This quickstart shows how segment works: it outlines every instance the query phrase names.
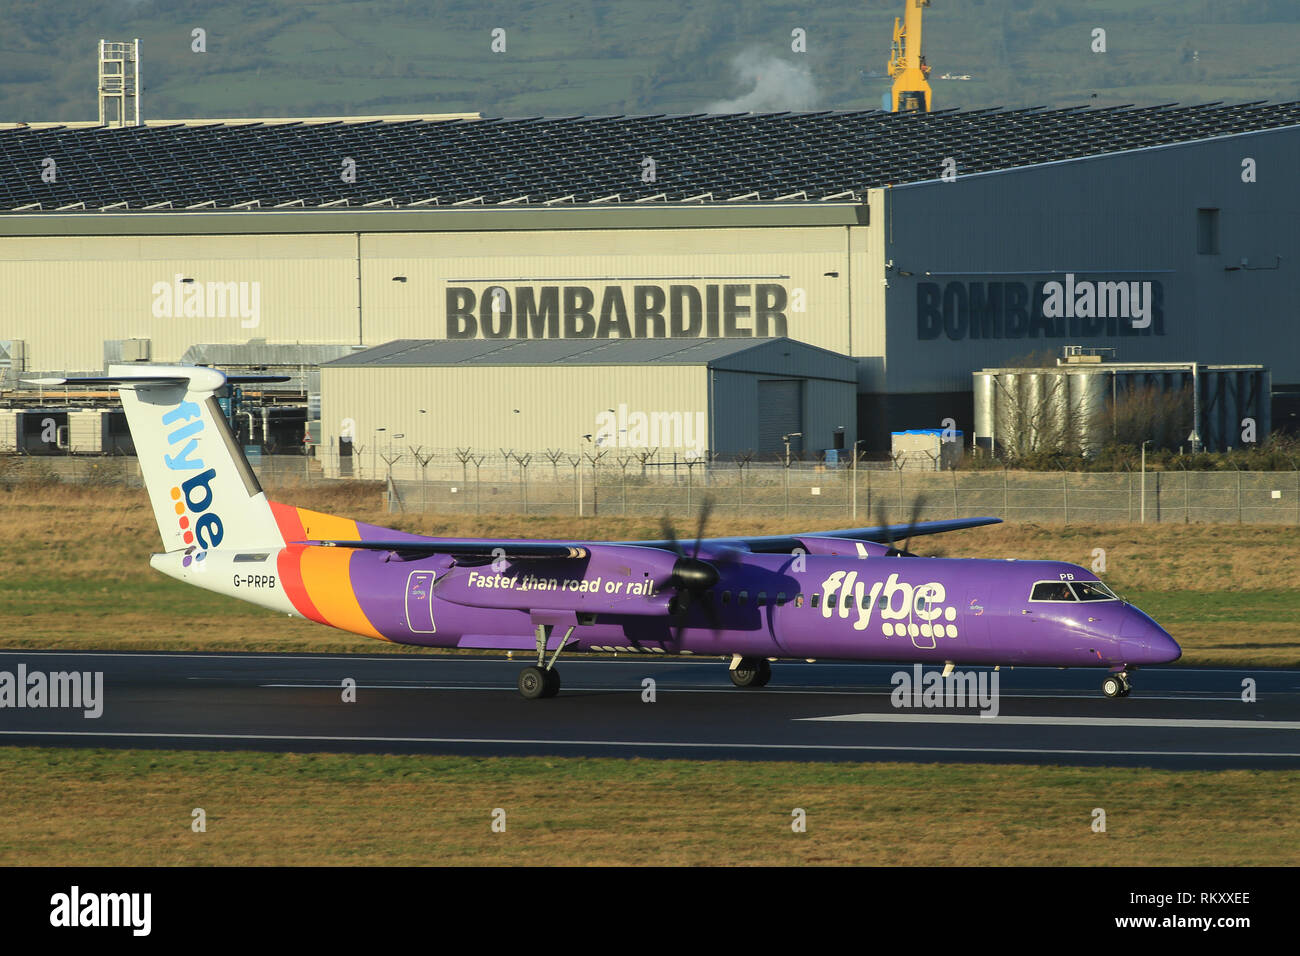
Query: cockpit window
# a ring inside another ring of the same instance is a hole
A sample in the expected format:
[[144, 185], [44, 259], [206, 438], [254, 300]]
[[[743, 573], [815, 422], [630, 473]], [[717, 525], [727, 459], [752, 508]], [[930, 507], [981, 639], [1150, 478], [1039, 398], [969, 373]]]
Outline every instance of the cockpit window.
[[1077, 600], [1068, 583], [1061, 581], [1047, 581], [1035, 583], [1031, 595], [1031, 601], [1055, 601], [1072, 602]]
[[1118, 600], [1118, 598], [1106, 585], [1099, 581], [1077, 581], [1071, 583], [1071, 587], [1080, 601], [1099, 601]]

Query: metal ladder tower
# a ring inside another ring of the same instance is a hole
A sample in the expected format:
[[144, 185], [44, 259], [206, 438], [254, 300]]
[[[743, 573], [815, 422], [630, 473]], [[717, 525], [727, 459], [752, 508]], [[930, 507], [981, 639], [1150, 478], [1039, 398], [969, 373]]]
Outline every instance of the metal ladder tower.
[[98, 50], [98, 109], [100, 126], [140, 126], [140, 101], [139, 38], [129, 42], [100, 40]]

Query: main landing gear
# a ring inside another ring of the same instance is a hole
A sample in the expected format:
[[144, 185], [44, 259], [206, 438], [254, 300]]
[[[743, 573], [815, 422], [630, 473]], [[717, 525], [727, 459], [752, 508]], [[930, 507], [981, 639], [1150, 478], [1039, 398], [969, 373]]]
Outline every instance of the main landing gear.
[[536, 628], [536, 636], [538, 664], [524, 668], [520, 673], [517, 684], [520, 695], [526, 699], [550, 698], [557, 695], [561, 687], [559, 672], [555, 667], [555, 663], [574, 631], [574, 627], [570, 626], [553, 654], [549, 663], [545, 662], [545, 649], [554, 626], [538, 624]]
[[1130, 675], [1125, 671], [1110, 674], [1103, 680], [1102, 687], [1103, 692], [1108, 698], [1127, 697], [1131, 691]]
[[743, 657], [734, 654], [729, 673], [732, 681], [735, 686], [743, 688], [761, 688], [769, 682], [771, 675], [771, 667], [769, 662], [762, 658]]

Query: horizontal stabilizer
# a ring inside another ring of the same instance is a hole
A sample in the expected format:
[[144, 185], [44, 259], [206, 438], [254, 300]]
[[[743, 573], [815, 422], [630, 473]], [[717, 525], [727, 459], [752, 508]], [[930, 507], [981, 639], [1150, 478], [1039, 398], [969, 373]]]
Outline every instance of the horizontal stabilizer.
[[[42, 387], [53, 387], [69, 385], [102, 386], [192, 385], [197, 388], [214, 390], [224, 384], [272, 383], [289, 381], [289, 376], [253, 375], [226, 375], [219, 370], [201, 366], [156, 366], [142, 365], [126, 374], [99, 376], [38, 378], [21, 380], [24, 384]], [[115, 366], [118, 370], [124, 366]]]
[[90, 377], [22, 379], [22, 384], [46, 387], [70, 385], [85, 385], [90, 386], [109, 385], [113, 386], [125, 384], [134, 385], [154, 385], [187, 384], [190, 380], [189, 376], [165, 375], [143, 375], [127, 377]]

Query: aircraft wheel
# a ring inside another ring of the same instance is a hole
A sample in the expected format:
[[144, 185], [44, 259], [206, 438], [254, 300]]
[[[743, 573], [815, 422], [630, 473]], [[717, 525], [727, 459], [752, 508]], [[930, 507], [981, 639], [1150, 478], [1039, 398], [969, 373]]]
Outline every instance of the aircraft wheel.
[[556, 696], [561, 688], [561, 681], [558, 669], [553, 667], [544, 671], [546, 686], [542, 695], [544, 698], [552, 698]]
[[1110, 674], [1103, 680], [1102, 687], [1103, 693], [1109, 698], [1115, 698], [1127, 695], [1130, 688], [1126, 681], [1119, 674]]
[[[551, 681], [547, 676], [547, 672], [537, 666], [529, 666], [520, 671], [517, 684], [520, 695], [528, 700], [537, 699], [554, 695], [546, 692], [551, 685]], [[558, 691], [558, 679], [555, 687]]]
[[764, 659], [758, 658], [743, 658], [737, 667], [729, 671], [732, 682], [735, 686], [743, 688], [761, 688], [767, 684], [771, 676], [771, 670], [770, 663]]

